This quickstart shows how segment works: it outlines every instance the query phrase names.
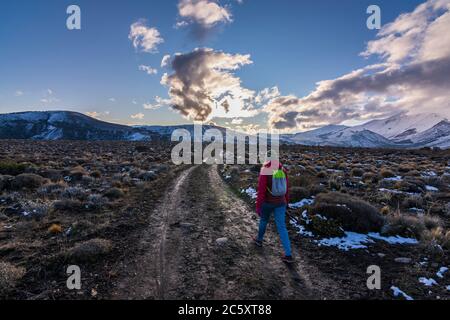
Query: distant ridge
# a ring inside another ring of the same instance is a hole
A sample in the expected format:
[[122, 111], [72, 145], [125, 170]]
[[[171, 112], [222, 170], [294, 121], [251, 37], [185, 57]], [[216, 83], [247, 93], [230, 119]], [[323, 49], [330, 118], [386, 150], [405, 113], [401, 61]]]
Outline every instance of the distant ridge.
[[[447, 119], [436, 114], [423, 114], [410, 116], [405, 114], [399, 114], [389, 118], [371, 121], [362, 125], [351, 127], [339, 125], [330, 125], [306, 132], [282, 135], [281, 140], [286, 143], [315, 146], [357, 147], [368, 148], [418, 148], [429, 147], [450, 148], [450, 123]], [[170, 139], [173, 131], [177, 129], [184, 129], [193, 134], [193, 125], [167, 126], [130, 126], [110, 123], [96, 119], [80, 113], [68, 111], [45, 111], [41, 112], [27, 112], [0, 114], [0, 139], [60, 140], [115, 141], [151, 141], [161, 139]], [[203, 131], [213, 127], [224, 133], [225, 129], [220, 127], [204, 125]]]

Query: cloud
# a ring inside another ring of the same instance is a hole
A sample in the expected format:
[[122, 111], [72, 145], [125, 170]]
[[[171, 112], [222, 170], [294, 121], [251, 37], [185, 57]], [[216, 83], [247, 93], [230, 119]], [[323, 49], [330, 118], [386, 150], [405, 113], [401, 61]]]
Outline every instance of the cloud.
[[20, 90], [18, 90], [13, 94], [17, 97], [19, 97], [24, 95], [24, 92]]
[[130, 118], [136, 120], [136, 119], [139, 120], [141, 120], [146, 116], [142, 113], [138, 113], [136, 114], [130, 115]]
[[131, 25], [130, 29], [129, 38], [132, 42], [135, 49], [138, 50], [149, 53], [156, 53], [158, 45], [164, 42], [164, 40], [161, 36], [159, 31], [155, 28], [147, 27], [145, 20], [139, 20]]
[[236, 118], [232, 120], [231, 123], [231, 124], [236, 125], [240, 125], [242, 124], [244, 120], [241, 118]]
[[100, 118], [104, 116], [108, 116], [110, 115], [110, 111], [99, 112], [95, 111], [89, 111], [91, 112], [86, 112], [85, 114], [90, 117], [97, 119], [102, 119]]
[[220, 5], [218, 1], [212, 0], [180, 0], [178, 6], [179, 16], [181, 20], [176, 23], [176, 28], [180, 28], [188, 26], [192, 26], [193, 27], [192, 31], [195, 36], [201, 38], [205, 36], [208, 32], [210, 30], [220, 24], [232, 23], [232, 15], [229, 8]]
[[161, 64], [161, 68], [163, 68], [167, 66], [169, 64], [171, 57], [170, 55], [164, 55], [164, 57], [162, 59]]
[[140, 65], [139, 68], [140, 71], [144, 71], [145, 72], [149, 75], [156, 75], [158, 72], [158, 70], [149, 66], [144, 65]]
[[250, 55], [230, 54], [206, 48], [201, 48], [185, 54], [178, 54], [173, 57], [171, 64], [172, 74], [165, 74], [162, 78], [161, 83], [169, 88], [169, 96], [171, 100], [172, 108], [187, 118], [198, 121], [206, 121], [214, 117], [247, 117], [255, 114], [251, 104], [255, 95], [254, 91], [242, 87], [240, 78], [236, 76], [233, 72], [246, 65], [252, 64]]
[[164, 99], [158, 96], [156, 96], [155, 99], [155, 103], [144, 103], [143, 105], [144, 109], [149, 110], [156, 110], [161, 108], [165, 106], [170, 106], [171, 104], [171, 100], [169, 99]]
[[116, 103], [116, 99], [113, 97], [112, 97], [108, 99], [109, 101], [114, 103], [115, 101]]
[[90, 117], [97, 119], [102, 115], [100, 113], [96, 111], [91, 111], [93, 112], [86, 112], [85, 114]]
[[400, 15], [395, 21], [384, 26], [380, 31], [376, 39], [368, 43], [366, 50], [361, 54], [366, 57], [375, 56], [379, 58], [379, 62], [351, 72], [335, 79], [320, 81], [315, 90], [305, 97], [298, 97], [294, 95], [273, 97], [263, 108], [269, 115], [269, 126], [274, 129], [287, 130], [304, 130], [322, 124], [336, 124], [348, 120], [362, 120], [387, 116], [397, 113], [407, 111], [412, 113], [433, 112], [449, 114], [450, 106], [450, 40], [445, 36], [450, 28], [450, 1], [430, 0], [418, 6], [413, 12]]
[[48, 104], [57, 103], [55, 102], [60, 102], [60, 100], [54, 96], [54, 94], [53, 90], [49, 89], [47, 89], [44, 93], [43, 98], [40, 99], [41, 103]]
[[258, 104], [264, 104], [273, 99], [279, 96], [280, 96], [280, 92], [277, 86], [274, 87], [270, 88], [266, 88], [259, 92], [257, 96], [255, 98], [255, 103]]

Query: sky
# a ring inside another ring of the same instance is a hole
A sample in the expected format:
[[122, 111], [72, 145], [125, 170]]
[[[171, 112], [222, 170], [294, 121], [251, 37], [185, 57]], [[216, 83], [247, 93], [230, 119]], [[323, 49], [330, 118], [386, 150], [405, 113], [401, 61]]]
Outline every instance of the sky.
[[[0, 13], [0, 113], [48, 110], [68, 110], [80, 112], [105, 121], [134, 125], [171, 125], [203, 121], [250, 132], [269, 129], [293, 132], [303, 131], [329, 124], [354, 124], [403, 112], [416, 113], [439, 113], [450, 118], [450, 0], [341, 0], [151, 0], [110, 1], [106, 0], [16, 0], [2, 2]], [[68, 30], [66, 8], [75, 4], [81, 9], [81, 30]], [[367, 26], [367, 8], [375, 3], [381, 9], [381, 30], [370, 30]]]

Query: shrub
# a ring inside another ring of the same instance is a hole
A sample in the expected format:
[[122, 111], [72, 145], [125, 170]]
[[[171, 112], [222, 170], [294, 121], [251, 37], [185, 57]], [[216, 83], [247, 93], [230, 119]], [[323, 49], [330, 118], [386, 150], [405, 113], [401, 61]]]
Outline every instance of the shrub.
[[70, 171], [69, 176], [70, 177], [72, 181], [80, 181], [86, 173], [86, 172], [83, 167], [79, 166], [77, 166]]
[[0, 262], [0, 294], [4, 294], [15, 287], [18, 281], [22, 279], [25, 274], [25, 269], [21, 267], [17, 267], [7, 262]]
[[289, 182], [291, 186], [303, 187], [307, 187], [311, 185], [313, 182], [313, 180], [311, 176], [307, 174], [302, 174], [299, 176], [289, 176]]
[[360, 168], [353, 168], [351, 172], [351, 175], [355, 177], [362, 177], [364, 173], [364, 170]]
[[53, 224], [49, 227], [48, 232], [51, 234], [58, 234], [62, 232], [62, 226], [59, 224]]
[[335, 175], [331, 176], [328, 182], [329, 189], [339, 191], [342, 187], [342, 181], [341, 177], [337, 176], [338, 175]]
[[40, 196], [58, 195], [62, 194], [62, 192], [66, 189], [67, 185], [65, 182], [58, 182], [56, 183], [49, 183], [44, 185], [38, 189], [38, 194], [42, 195]]
[[421, 196], [409, 196], [403, 200], [402, 205], [403, 208], [422, 208], [423, 204], [423, 200]]
[[59, 200], [54, 202], [53, 205], [53, 209], [59, 211], [73, 211], [81, 209], [83, 206], [83, 204], [78, 200], [69, 199], [65, 199], [63, 200]]
[[315, 204], [312, 209], [313, 213], [320, 214], [337, 221], [347, 230], [352, 231], [359, 232], [380, 231], [386, 219], [379, 213], [377, 209], [368, 203], [359, 199], [353, 197], [349, 195], [337, 192], [319, 194], [316, 198]]
[[118, 199], [123, 197], [124, 196], [124, 192], [120, 189], [118, 188], [113, 188], [115, 187], [111, 188], [104, 193], [104, 196], [110, 199]]
[[440, 228], [443, 226], [443, 223], [440, 217], [436, 216], [429, 215], [425, 215], [424, 217], [423, 215], [423, 219], [425, 227], [429, 230], [433, 229]]
[[409, 215], [403, 214], [398, 211], [388, 216], [388, 223], [383, 230], [383, 234], [388, 235], [399, 235], [409, 237], [413, 237], [417, 239], [421, 238], [423, 233], [426, 229], [422, 219], [420, 217]]
[[30, 200], [25, 202], [22, 206], [21, 210], [23, 215], [31, 217], [37, 217], [35, 216], [41, 217], [47, 214], [49, 210], [49, 206], [45, 203], [38, 203]]
[[102, 175], [100, 171], [96, 170], [92, 172], [91, 171], [90, 176], [96, 179], [100, 178]]
[[380, 173], [380, 175], [384, 178], [390, 178], [395, 177], [395, 176], [394, 172], [388, 169], [384, 168], [383, 168]]
[[27, 189], [36, 189], [38, 188], [45, 183], [45, 179], [42, 177], [38, 175], [29, 173], [18, 174], [11, 182], [11, 187], [16, 190]]
[[67, 188], [63, 191], [62, 196], [64, 198], [70, 199], [74, 199], [83, 200], [87, 198], [87, 190], [81, 187], [70, 187], [68, 188]]
[[443, 249], [449, 250], [450, 248], [450, 231], [445, 232], [443, 228], [442, 227], [438, 227], [431, 230], [425, 230], [422, 235], [422, 241], [428, 246], [432, 246], [430, 245], [436, 244], [440, 245]]
[[111, 252], [112, 248], [112, 243], [108, 240], [96, 238], [83, 242], [77, 244], [72, 248], [68, 252], [68, 257], [72, 263], [85, 262], [95, 262], [99, 258]]
[[314, 196], [318, 194], [326, 192], [326, 187], [320, 184], [315, 184], [313, 185], [312, 185], [307, 188], [309, 191], [310, 196]]
[[0, 164], [0, 174], [5, 175], [10, 175], [15, 176], [20, 174], [25, 173], [26, 169], [27, 169], [27, 165], [23, 163], [18, 163], [10, 161], [1, 161]]
[[152, 181], [156, 179], [157, 178], [157, 174], [155, 172], [151, 171], [146, 171], [148, 172], [144, 172], [139, 175], [139, 179], [146, 181]]
[[320, 171], [317, 175], [317, 176], [319, 179], [323, 179], [327, 177], [327, 175], [325, 171]]
[[380, 211], [380, 213], [384, 216], [385, 216], [389, 215], [391, 211], [389, 206], [384, 206]]
[[415, 216], [407, 214], [403, 214], [398, 211], [388, 216], [388, 223], [384, 231], [385, 234], [394, 235], [412, 236], [418, 239], [429, 239], [430, 232], [437, 229], [442, 228], [443, 224], [441, 219], [439, 217], [427, 215], [423, 216]]
[[402, 173], [407, 173], [413, 170], [414, 169], [412, 165], [406, 164], [404, 164], [399, 166], [398, 171]]
[[49, 179], [52, 181], [56, 182], [62, 179], [63, 179], [63, 175], [61, 171], [60, 170], [52, 169], [44, 169], [39, 171], [39, 175], [40, 175], [45, 178]]
[[5, 175], [0, 175], [0, 191], [2, 191], [6, 189], [9, 189], [11, 185], [11, 181], [15, 178], [13, 176]]
[[299, 187], [295, 186], [289, 189], [290, 197], [290, 201], [292, 202], [296, 202], [309, 197], [310, 195], [310, 194], [309, 190], [303, 187]]
[[97, 210], [102, 208], [106, 203], [107, 202], [105, 198], [101, 195], [97, 194], [92, 194], [88, 196], [87, 204], [86, 205], [87, 209], [93, 210]]
[[322, 237], [341, 237], [345, 234], [341, 226], [336, 221], [329, 219], [324, 219], [316, 215], [311, 218], [311, 222], [308, 226], [308, 227], [313, 233], [318, 235]]

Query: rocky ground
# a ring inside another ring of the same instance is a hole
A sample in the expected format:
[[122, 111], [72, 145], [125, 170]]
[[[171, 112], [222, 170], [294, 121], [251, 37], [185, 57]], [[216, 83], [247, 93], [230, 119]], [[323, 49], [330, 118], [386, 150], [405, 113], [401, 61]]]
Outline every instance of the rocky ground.
[[[171, 164], [169, 145], [122, 142], [39, 142], [1, 141], [0, 149], [0, 297], [4, 299], [406, 299], [449, 299], [450, 276], [448, 256], [449, 244], [449, 153], [442, 151], [402, 151], [283, 147], [283, 161], [289, 169], [291, 191], [290, 234], [297, 263], [289, 267], [280, 261], [281, 247], [274, 226], [270, 227], [263, 249], [256, 248], [251, 241], [257, 230], [257, 218], [254, 212], [254, 194], [259, 170], [259, 166], [175, 166]], [[79, 265], [82, 271], [82, 290], [68, 291], [66, 269], [70, 265]], [[367, 267], [377, 265], [381, 270], [381, 290], [367, 290]]]

